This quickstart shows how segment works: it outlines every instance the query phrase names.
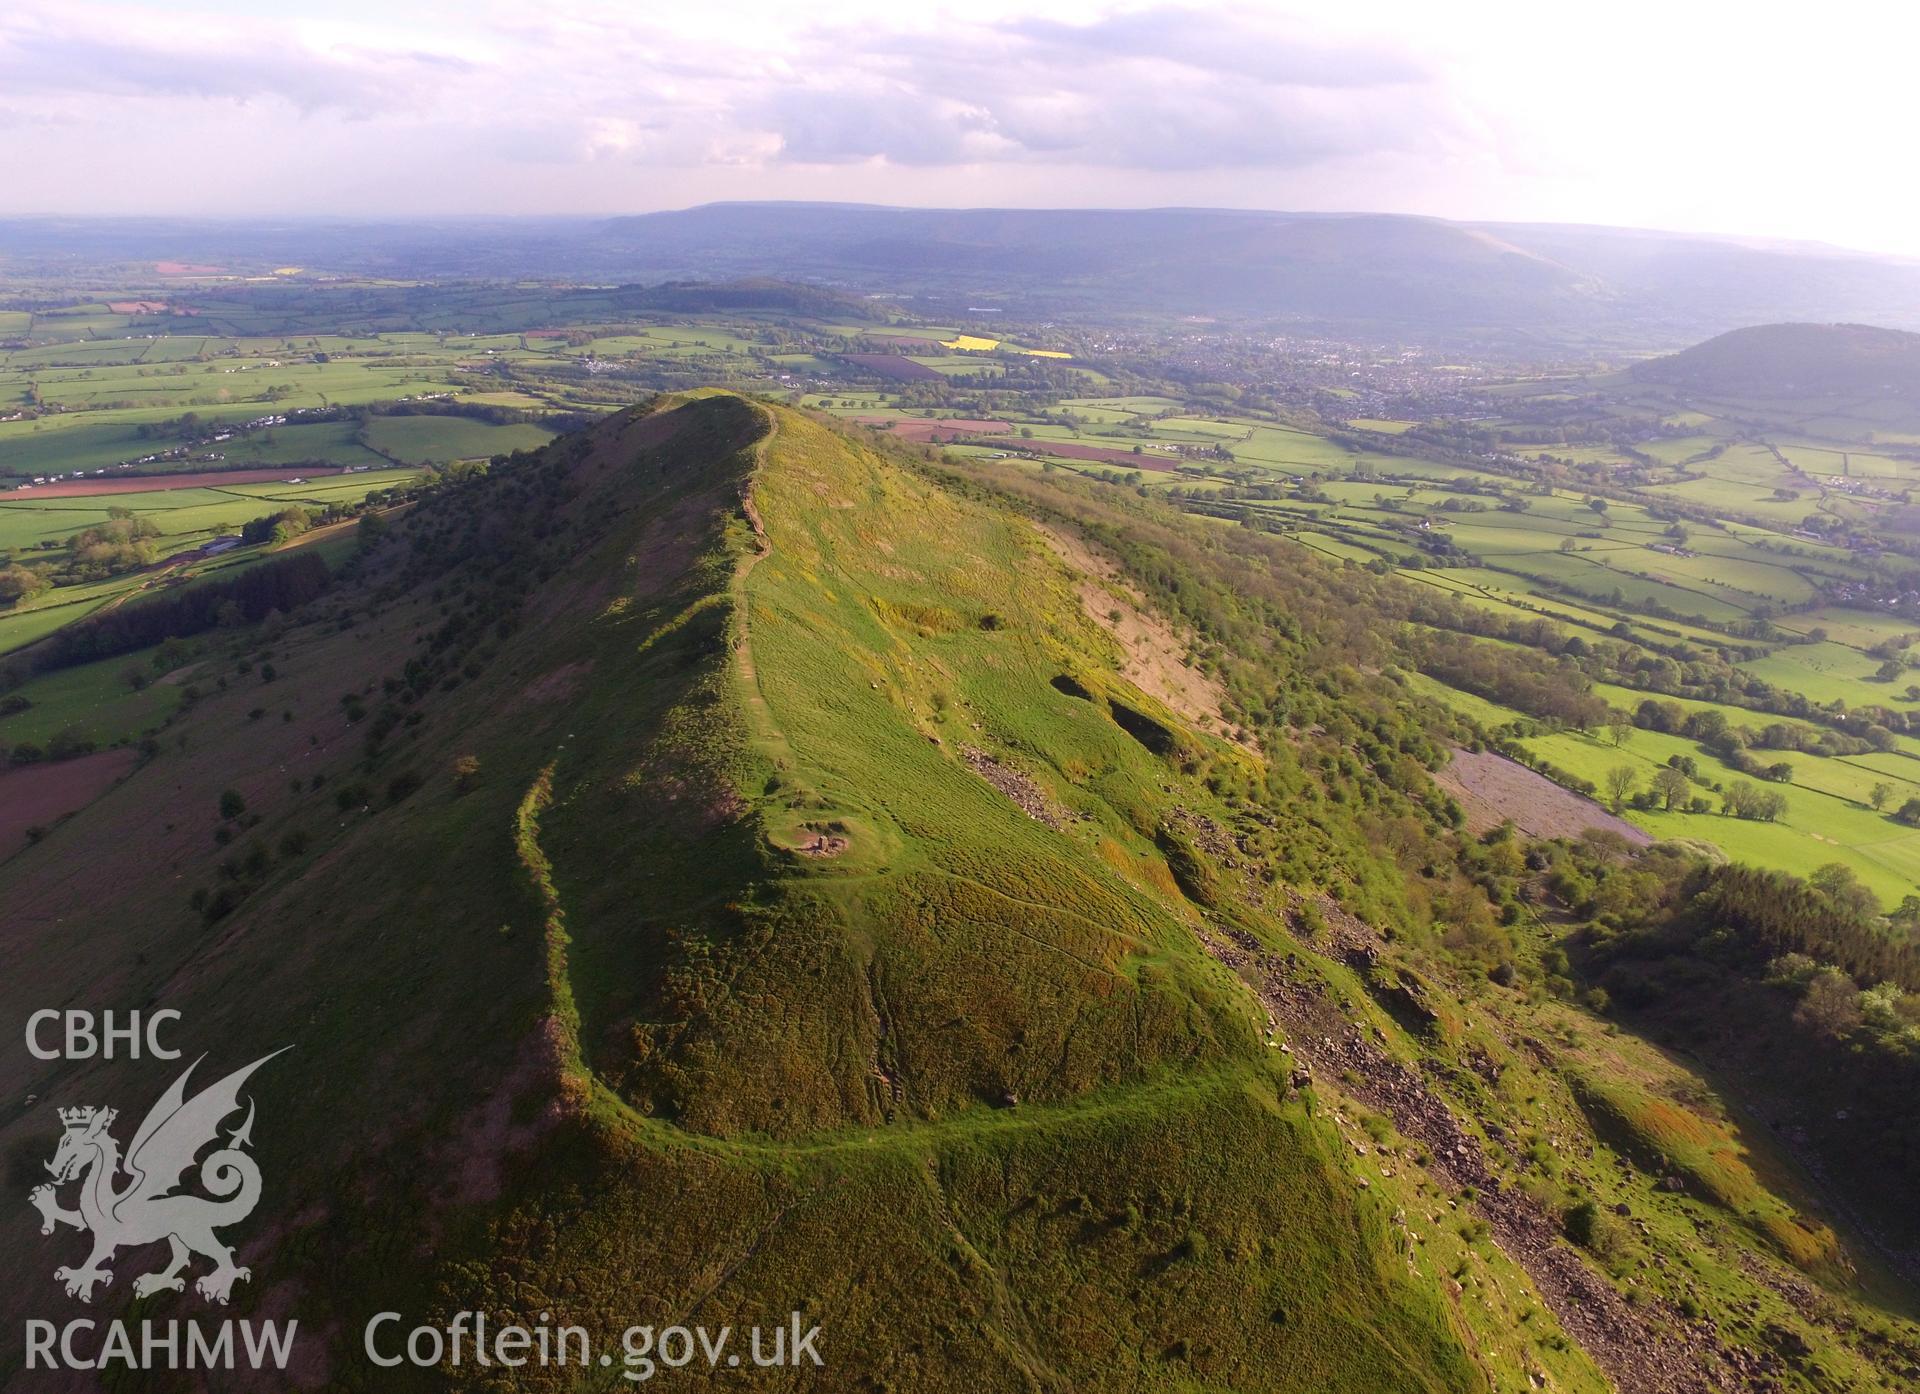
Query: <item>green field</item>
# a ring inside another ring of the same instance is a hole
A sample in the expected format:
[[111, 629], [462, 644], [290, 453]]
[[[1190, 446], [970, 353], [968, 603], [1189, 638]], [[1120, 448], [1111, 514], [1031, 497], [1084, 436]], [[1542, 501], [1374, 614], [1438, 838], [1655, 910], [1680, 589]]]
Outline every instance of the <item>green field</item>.
[[497, 425], [451, 417], [421, 416], [392, 416], [375, 419], [368, 431], [369, 447], [389, 459], [421, 464], [485, 458], [518, 450], [533, 450], [551, 438], [551, 433], [531, 424]]
[[[1626, 810], [1623, 815], [1658, 837], [1688, 839], [1713, 844], [1733, 859], [1805, 875], [1832, 861], [1848, 865], [1891, 907], [1920, 885], [1920, 829], [1906, 827], [1866, 806], [1866, 793], [1877, 777], [1834, 760], [1787, 756], [1797, 769], [1794, 783], [1768, 786], [1784, 795], [1788, 810], [1775, 823], [1737, 818], [1719, 812], [1719, 799], [1703, 786], [1698, 792], [1713, 798], [1714, 812], [1702, 813]], [[1602, 785], [1609, 770], [1625, 765], [1640, 772], [1640, 787], [1672, 755], [1692, 756], [1705, 779], [1718, 782], [1747, 778], [1707, 755], [1692, 740], [1642, 731], [1618, 749], [1605, 739], [1572, 733], [1533, 737], [1522, 742], [1531, 752], [1576, 775]], [[1899, 800], [1920, 793], [1920, 761], [1914, 761], [1912, 779], [1895, 782]]]
[[[105, 605], [125, 600], [182, 574], [166, 560], [238, 532], [246, 523], [294, 506], [311, 510], [359, 505], [371, 494], [414, 485], [423, 478], [417, 469], [387, 469], [319, 474], [298, 480], [192, 486], [70, 498], [15, 497], [0, 502], [0, 564], [17, 560], [35, 569], [58, 565], [64, 553], [59, 545], [79, 531], [107, 523], [112, 509], [152, 523], [159, 531], [150, 541], [157, 559], [155, 564], [106, 578], [59, 585], [0, 610], [0, 655], [18, 649]], [[211, 575], [253, 562], [260, 549], [248, 548], [184, 562], [186, 576]]]
[[[154, 680], [165, 676], [152, 670], [148, 654], [143, 653], [52, 672], [32, 680], [7, 695], [31, 702], [27, 710], [0, 718], [0, 749], [9, 749], [24, 742], [44, 747], [55, 735], [71, 730], [100, 745], [132, 739], [159, 725], [180, 704], [181, 684]], [[136, 689], [127, 679], [137, 672], [145, 685]]]
[[[1054, 440], [1145, 452], [1138, 487], [1231, 522], [1282, 531], [1327, 560], [1398, 568], [1407, 581], [1503, 621], [1547, 620], [1570, 633], [1667, 652], [1734, 653], [1741, 630], [1766, 616], [1790, 633], [1825, 627], [1825, 644], [1773, 644], [1739, 658], [1738, 672], [1819, 703], [1917, 710], [1902, 681], [1882, 682], [1866, 649], [1920, 626], [1821, 602], [1843, 588], [1889, 584], [1906, 563], [1799, 533], [1810, 512], [1872, 521], [1880, 506], [1831, 481], [1920, 479], [1920, 465], [1867, 438], [1899, 424], [1851, 404], [1672, 399], [1664, 390], [1618, 378], [1513, 384], [1487, 396], [1490, 404], [1602, 402], [1601, 413], [1660, 412], [1667, 432], [1629, 446], [1602, 440], [1539, 449], [1561, 472], [1543, 481], [1522, 464], [1431, 450], [1420, 410], [1373, 408], [1321, 422], [1300, 411], [1226, 410], [1155, 382], [1102, 390], [1110, 365], [1067, 336], [1072, 359], [1023, 364], [1019, 352], [908, 351], [948, 379], [1044, 370], [1082, 384], [1070, 393], [1011, 390], [978, 401], [961, 388], [847, 384], [836, 356], [853, 338], [956, 340], [963, 327], [752, 315], [622, 317], [617, 293], [522, 286], [425, 295], [357, 287], [284, 313], [245, 293], [209, 294], [198, 315], [115, 315], [102, 301], [9, 321], [28, 345], [0, 353], [0, 402], [13, 389], [57, 410], [0, 425], [0, 467], [35, 474], [111, 468], [174, 438], [153, 433], [189, 410], [230, 437], [189, 442], [185, 463], [387, 465], [481, 459], [538, 446], [552, 434], [535, 420], [496, 424], [463, 416], [382, 414], [380, 408], [423, 397], [516, 411], [603, 410], [677, 374], [759, 387], [835, 414], [889, 418], [990, 416], [1011, 421], [1029, 449]], [[279, 505], [353, 500], [400, 478], [383, 469], [331, 482], [168, 491], [113, 500], [162, 526], [161, 551], [184, 550]], [[96, 500], [0, 501], [0, 550], [26, 555], [104, 517]], [[0, 650], [17, 646], [130, 591], [126, 578], [50, 593], [0, 616]], [[1785, 828], [1818, 821], [1821, 798], [1858, 809], [1874, 781], [1869, 766], [1807, 758]], [[1879, 848], [1869, 826], [1834, 835], [1887, 892], [1905, 857], [1899, 836]], [[368, 417], [236, 429], [263, 414], [346, 406], [374, 407]], [[1053, 456], [1044, 469], [1099, 480], [1128, 475], [1128, 465]], [[1570, 736], [1564, 741], [1569, 770], [1589, 770], [1593, 754]], [[1009, 344], [1055, 341], [1011, 323], [993, 335]], [[1736, 725], [1767, 724], [1734, 700], [1722, 704]], [[1601, 684], [1606, 700], [1631, 708], [1643, 694]], [[953, 456], [991, 464], [999, 449], [963, 446]], [[1674, 502], [1712, 510], [1675, 521]], [[1722, 829], [1737, 841], [1781, 834]]]
[[1920, 669], [1912, 669], [1889, 683], [1875, 676], [1881, 662], [1855, 648], [1831, 640], [1824, 643], [1784, 646], [1766, 657], [1741, 664], [1743, 670], [1787, 690], [1802, 693], [1817, 703], [1843, 702], [1851, 707], [1872, 706], [1911, 709], [1920, 703], [1905, 696], [1907, 687], [1920, 683]]
[[331, 501], [362, 499], [370, 492], [391, 488], [419, 478], [418, 470], [389, 468], [348, 473], [317, 474], [297, 481], [259, 482], [168, 488], [86, 497], [38, 498], [0, 496], [0, 551], [20, 553], [105, 521], [111, 509], [124, 509], [154, 520], [162, 530], [158, 542], [165, 552], [238, 528], [239, 524], [285, 506], [299, 504], [322, 506]]

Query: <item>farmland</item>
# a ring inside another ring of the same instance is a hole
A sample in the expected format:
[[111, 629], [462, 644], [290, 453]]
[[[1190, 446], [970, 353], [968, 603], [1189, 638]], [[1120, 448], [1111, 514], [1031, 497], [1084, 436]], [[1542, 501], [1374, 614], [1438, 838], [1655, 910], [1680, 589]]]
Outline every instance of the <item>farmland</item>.
[[58, 627], [160, 585], [172, 585], [187, 577], [216, 574], [253, 561], [258, 549], [231, 547], [231, 541], [248, 522], [293, 508], [317, 516], [412, 488], [422, 477], [416, 469], [384, 469], [325, 473], [293, 479], [261, 481], [236, 470], [240, 482], [219, 482], [220, 476], [199, 475], [174, 487], [162, 476], [148, 476], [148, 488], [77, 496], [58, 494], [48, 497], [29, 487], [0, 495], [0, 552], [15, 564], [51, 577], [68, 561], [67, 540], [124, 518], [151, 529], [141, 560], [111, 575], [65, 581], [19, 599], [0, 613], [0, 655], [44, 637]]
[[[1920, 562], [1901, 545], [1906, 489], [1920, 478], [1920, 423], [1875, 402], [1714, 396], [1616, 370], [1569, 377], [1418, 365], [1341, 350], [1347, 366], [1329, 372], [1326, 345], [1202, 344], [1244, 382], [1237, 404], [1184, 389], [1154, 367], [1177, 344], [1190, 357], [1193, 337], [1172, 330], [934, 322], [813, 291], [731, 298], [723, 311], [622, 289], [294, 284], [256, 290], [219, 284], [117, 287], [86, 303], [7, 311], [0, 387], [0, 477], [47, 482], [0, 495], [0, 549], [13, 564], [48, 569], [67, 539], [122, 512], [153, 527], [154, 563], [201, 573], [235, 562], [195, 551], [280, 508], [323, 510], [415, 488], [451, 468], [524, 450], [649, 391], [719, 383], [798, 403], [978, 466], [1077, 476], [1161, 499], [1218, 524], [1280, 535], [1328, 561], [1389, 575], [1488, 628], [1585, 646], [1579, 675], [1625, 721], [1650, 697], [1712, 703], [1733, 728], [1758, 734], [1792, 700], [1797, 723], [1857, 740], [1883, 711], [1899, 737], [1890, 751], [1767, 753], [1763, 763], [1791, 768], [1775, 820], [1722, 815], [1715, 789], [1740, 773], [1681, 737], [1650, 732], [1624, 748], [1444, 685], [1424, 693], [1486, 729], [1528, 727], [1516, 751], [1581, 787], [1627, 760], [1644, 776], [1683, 745], [1697, 757], [1714, 812], [1625, 809], [1639, 827], [1803, 870], [1840, 859], [1894, 904], [1916, 871], [1911, 832], [1893, 818], [1909, 794], [1907, 720], [1920, 729], [1920, 686], [1906, 647], [1920, 625]], [[0, 653], [153, 585], [142, 570], [109, 578], [71, 577], [0, 612]], [[1250, 398], [1254, 363], [1281, 384]], [[1712, 671], [1711, 691], [1675, 679]]]
[[[447, 953], [432, 1067], [500, 1077], [535, 1020], [605, 1136], [534, 1156], [527, 1177], [582, 1176], [583, 1205], [547, 1212], [593, 1240], [551, 1260], [513, 1241], [507, 1268], [472, 1262], [471, 1228], [419, 1260], [439, 1291], [500, 1307], [499, 1272], [590, 1295], [624, 1291], [623, 1247], [639, 1241], [672, 1276], [701, 1271], [712, 1240], [641, 1221], [674, 1186], [782, 1187], [757, 1223], [822, 1292], [852, 1266], [894, 1279], [836, 1207], [900, 1217], [898, 1253], [1070, 1315], [1089, 1274], [1179, 1283], [1178, 1328], [1215, 1343], [1250, 1311], [1255, 1339], [1210, 1360], [1214, 1384], [1293, 1360], [1318, 1385], [1459, 1387], [1456, 1338], [1568, 1390], [1607, 1384], [1562, 1332], [1631, 1272], [1654, 1322], [1683, 1309], [1726, 1323], [1728, 1361], [1757, 1321], [1792, 1324], [1843, 1382], [1877, 1358], [1797, 1311], [1774, 1283], [1826, 1283], [1849, 1323], [1874, 1251], [1788, 1162], [1785, 1142], [1720, 1109], [1716, 1088], [1602, 1014], [1655, 1001], [1641, 968], [1601, 961], [1611, 935], [1679, 944], [1709, 877], [1757, 865], [1864, 896], [1875, 936], [1909, 924], [1920, 863], [1920, 693], [1908, 695], [1911, 568], [1893, 511], [1834, 488], [1830, 527], [1775, 508], [1803, 482], [1734, 417], [1674, 408], [1658, 432], [1530, 449], [1515, 439], [1571, 379], [1168, 325], [1069, 325], [912, 314], [811, 289], [133, 285], [12, 321], [0, 548], [16, 597], [0, 614], [0, 865], [33, 902], [38, 976], [131, 949], [125, 925], [163, 923], [155, 974], [210, 941], [233, 946], [217, 969], [285, 995], [377, 1119], [419, 1096], [427, 1064], [392, 1001], [419, 997], [421, 952]], [[1168, 1332], [1140, 1330], [1062, 1359], [1118, 1388], [1163, 1381]], [[338, 1168], [278, 1141], [273, 1175], [305, 1197]], [[1528, 1257], [1585, 1246], [1573, 1295]], [[242, 606], [247, 581], [307, 577], [295, 600]], [[1717, 1236], [1685, 1270], [1656, 1265], [1707, 1227]], [[1826, 1107], [1813, 1129], [1829, 1160], [1851, 1145]], [[1391, 1313], [1356, 1335], [1314, 1313]], [[122, 867], [82, 906], [79, 868]], [[1849, 1107], [1883, 1075], [1848, 1062]], [[1443, 1277], [1470, 1302], [1411, 1305]], [[267, 957], [267, 943], [314, 945], [310, 964]], [[1857, 945], [1807, 941], [1824, 964]]]
[[[866, 406], [916, 440], [1012, 428], [984, 418], [939, 433], [889, 396], [889, 389], [951, 390], [989, 381], [1046, 388], [1070, 351], [972, 334], [963, 326], [913, 324], [844, 297], [780, 289], [729, 297], [725, 312], [688, 313], [677, 296], [571, 288], [426, 286], [369, 281], [310, 285], [293, 269], [263, 285], [177, 267], [156, 284], [100, 285], [88, 297], [0, 286], [0, 507], [0, 655], [27, 651], [68, 625], [144, 597], [250, 565], [302, 531], [397, 505], [446, 479], [540, 445], [652, 390], [726, 382], [770, 394], [831, 383], [848, 407]], [[97, 704], [73, 709], [101, 739], [128, 739], [134, 731]], [[0, 731], [7, 747], [33, 743], [60, 700]], [[273, 538], [274, 518], [294, 518]]]
[[[1722, 810], [1718, 791], [1740, 777], [1739, 771], [1686, 737], [1638, 730], [1618, 745], [1608, 736], [1580, 730], [1560, 730], [1525, 735], [1514, 742], [1525, 755], [1588, 784], [1604, 799], [1604, 783], [1611, 770], [1630, 769], [1635, 791], [1648, 788], [1655, 774], [1675, 759], [1694, 762], [1693, 784], [1708, 806], [1697, 810], [1625, 807], [1621, 816], [1653, 837], [1713, 846], [1732, 859], [1808, 875], [1829, 862], [1847, 865], [1889, 905], [1896, 905], [1920, 883], [1920, 829], [1904, 826], [1887, 816], [1908, 798], [1920, 796], [1920, 759], [1904, 754], [1828, 758], [1796, 753], [1786, 760], [1794, 769], [1792, 781], [1778, 786], [1786, 808], [1776, 817], [1764, 820], [1735, 817]], [[1439, 698], [1491, 728], [1536, 729], [1521, 712], [1489, 706], [1481, 699], [1437, 689]], [[1603, 694], [1622, 706], [1641, 695], [1623, 689], [1605, 689]], [[1883, 784], [1891, 790], [1883, 811], [1872, 807], [1873, 790]], [[1751, 723], [1755, 715], [1726, 708]]]

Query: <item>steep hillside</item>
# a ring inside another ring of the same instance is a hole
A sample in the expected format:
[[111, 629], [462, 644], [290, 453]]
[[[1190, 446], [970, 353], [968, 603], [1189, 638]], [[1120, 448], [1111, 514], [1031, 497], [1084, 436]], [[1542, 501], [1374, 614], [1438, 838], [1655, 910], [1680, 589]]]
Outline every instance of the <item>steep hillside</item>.
[[1920, 334], [1862, 324], [1783, 323], [1737, 329], [1680, 352], [1634, 366], [1633, 373], [1638, 378], [1711, 393], [1790, 397], [1847, 395], [1910, 398], [1920, 396]]
[[[1353, 582], [1273, 540], [1178, 518], [1118, 494], [1009, 474], [988, 487], [789, 410], [708, 394], [639, 408], [429, 496], [306, 609], [216, 642], [184, 676], [194, 694], [126, 782], [0, 868], [10, 972], [0, 979], [6, 1020], [51, 1004], [179, 1009], [178, 1039], [222, 1068], [292, 1045], [257, 1076], [255, 1143], [269, 1188], [244, 1237], [238, 1310], [301, 1318], [304, 1383], [344, 1389], [499, 1388], [498, 1370], [371, 1370], [359, 1338], [370, 1313], [577, 1322], [612, 1350], [628, 1324], [819, 1322], [827, 1371], [754, 1377], [768, 1388], [1472, 1391], [1857, 1387], [1911, 1332], [1858, 1303], [1851, 1250], [1738, 1130], [1677, 1065], [1579, 1011], [1471, 966], [1511, 951], [1468, 880], [1441, 865], [1462, 847], [1422, 771], [1445, 751], [1342, 635]], [[0, 1059], [9, 1183], [25, 1193], [55, 1144], [54, 1104], [142, 1105], [176, 1073], [159, 1060], [36, 1062], [15, 1042]], [[45, 1277], [68, 1254], [24, 1206], [0, 1213], [0, 1243], [29, 1258], [0, 1280], [0, 1323], [125, 1310], [131, 1267], [86, 1310]], [[1701, 1141], [1683, 1163], [1722, 1191], [1669, 1187], [1652, 1125]], [[514, 1388], [620, 1387], [616, 1373], [546, 1369]], [[134, 1310], [171, 1316], [170, 1293]]]
[[[842, 1371], [916, 1386], [1111, 1381], [1202, 1367], [1272, 1387], [1483, 1388], [1486, 1382], [1438, 1295], [1404, 1272], [1383, 1206], [1353, 1188], [1337, 1137], [1288, 1094], [1256, 1004], [1200, 948], [1151, 840], [1175, 753], [1204, 745], [1123, 683], [1097, 703], [1051, 686], [1069, 668], [1104, 694], [1103, 641], [1038, 536], [998, 510], [956, 499], [805, 419], [718, 397], [628, 416], [424, 507], [312, 616], [268, 640], [274, 680], [229, 665], [150, 764], [5, 869], [14, 1016], [48, 1000], [176, 1007], [192, 1040], [223, 1059], [295, 1045], [260, 1087], [259, 1151], [274, 1188], [259, 1296], [346, 1332], [379, 1307], [509, 1309], [527, 1289], [566, 1294], [569, 1315], [604, 1333], [704, 1304], [729, 1316], [818, 1312]], [[157, 1062], [46, 1065], [7, 1054], [9, 1097], [139, 1099], [170, 1077]], [[28, 1174], [51, 1145], [48, 1112], [9, 1118], [7, 1155]], [[52, 1258], [5, 1286], [9, 1317], [46, 1308]], [[1023, 813], [980, 770], [1034, 783], [1054, 828]], [[365, 1233], [414, 1234], [442, 1230], [435, 1255], [362, 1248]], [[8, 1249], [40, 1244], [27, 1215], [8, 1213]], [[248, 811], [223, 825], [219, 796], [231, 786]], [[1091, 785], [1066, 788], [1055, 760]]]

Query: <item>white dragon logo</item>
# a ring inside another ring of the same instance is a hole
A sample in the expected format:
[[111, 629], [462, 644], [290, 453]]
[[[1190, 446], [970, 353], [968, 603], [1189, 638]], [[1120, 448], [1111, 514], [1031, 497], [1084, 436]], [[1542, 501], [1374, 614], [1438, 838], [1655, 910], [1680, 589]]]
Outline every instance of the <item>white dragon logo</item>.
[[[179, 1076], [138, 1126], [123, 1162], [111, 1128], [118, 1112], [91, 1106], [59, 1110], [65, 1131], [47, 1168], [55, 1179], [34, 1189], [29, 1199], [42, 1216], [42, 1234], [52, 1234], [59, 1223], [92, 1232], [94, 1249], [83, 1268], [59, 1267], [53, 1275], [69, 1296], [90, 1302], [94, 1287], [112, 1283], [112, 1273], [104, 1266], [120, 1248], [141, 1248], [167, 1239], [172, 1254], [165, 1268], [135, 1279], [134, 1295], [141, 1298], [163, 1290], [185, 1291], [183, 1272], [195, 1253], [211, 1259], [216, 1267], [196, 1281], [195, 1288], [208, 1301], [227, 1303], [234, 1283], [252, 1276], [214, 1232], [245, 1219], [261, 1197], [261, 1173], [244, 1148], [249, 1145], [254, 1113], [250, 1099], [246, 1121], [199, 1165], [199, 1183], [213, 1198], [175, 1192], [202, 1147], [219, 1140], [218, 1125], [240, 1106], [240, 1086], [271, 1054], [236, 1071], [187, 1100], [184, 1090], [198, 1060]], [[78, 1208], [71, 1211], [60, 1206], [55, 1188], [79, 1178]], [[116, 1187], [123, 1170], [127, 1183]]]

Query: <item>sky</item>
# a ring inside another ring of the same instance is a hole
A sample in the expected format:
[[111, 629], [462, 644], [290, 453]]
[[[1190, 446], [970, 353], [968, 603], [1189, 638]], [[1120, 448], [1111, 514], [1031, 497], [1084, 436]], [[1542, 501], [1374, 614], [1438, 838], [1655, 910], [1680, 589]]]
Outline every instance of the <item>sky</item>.
[[904, 4], [899, 0], [539, 0], [123, 0], [5, 0], [0, 22], [0, 214], [328, 215], [629, 214], [724, 199], [822, 199], [930, 206], [1128, 207], [1177, 205], [1419, 213], [1466, 219], [1603, 223], [1828, 243], [1920, 257], [1920, 182], [1910, 177], [1911, 56], [1920, 37], [1920, 6], [1837, 0], [1816, 7], [1631, 0], [1595, 7], [1483, 0], [1359, 0], [1286, 6], [1015, 0]]

